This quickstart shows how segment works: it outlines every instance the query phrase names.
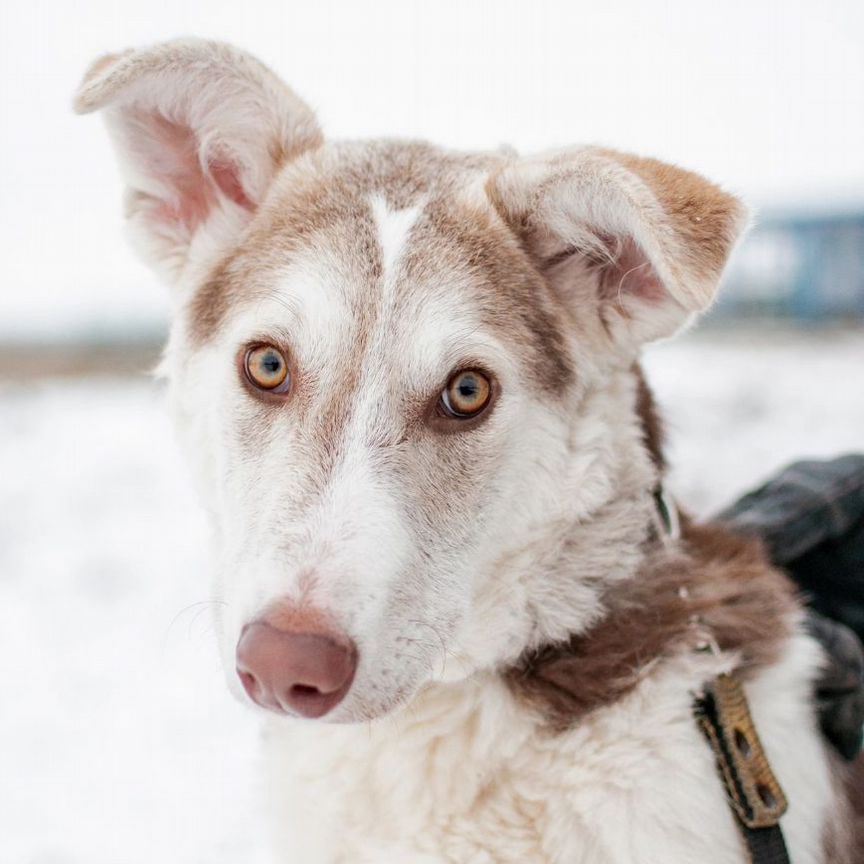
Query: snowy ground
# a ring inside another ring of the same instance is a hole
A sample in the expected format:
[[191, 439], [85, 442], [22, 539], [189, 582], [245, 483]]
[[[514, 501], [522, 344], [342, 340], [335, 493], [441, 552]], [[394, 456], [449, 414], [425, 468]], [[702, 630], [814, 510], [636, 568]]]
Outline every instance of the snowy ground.
[[[0, 838], [0, 864], [254, 864], [264, 860], [262, 829], [255, 812], [255, 731], [253, 718], [227, 696], [212, 643], [207, 596], [206, 531], [173, 444], [159, 389], [144, 377], [15, 383], [0, 380]], [[823, 336], [782, 335], [704, 336], [655, 349], [647, 367], [669, 421], [674, 491], [698, 512], [707, 513], [792, 458], [864, 448], [864, 333]]]

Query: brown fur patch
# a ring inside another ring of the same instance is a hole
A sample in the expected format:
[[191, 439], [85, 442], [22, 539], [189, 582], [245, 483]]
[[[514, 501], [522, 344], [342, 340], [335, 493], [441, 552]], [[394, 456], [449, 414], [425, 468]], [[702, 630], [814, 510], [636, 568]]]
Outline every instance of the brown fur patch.
[[852, 764], [842, 763], [835, 757], [833, 772], [837, 797], [837, 803], [832, 809], [826, 824], [823, 840], [824, 860], [828, 864], [860, 864], [864, 859], [864, 755], [860, 755]]
[[427, 205], [428, 218], [417, 227], [417, 242], [406, 262], [406, 272], [410, 279], [412, 270], [418, 273], [447, 261], [454, 270], [466, 270], [470, 275], [473, 289], [466, 301], [472, 303], [487, 326], [498, 335], [503, 343], [526, 348], [536, 383], [544, 392], [559, 393], [573, 380], [574, 372], [562, 326], [563, 317], [545, 281], [521, 249], [510, 231], [487, 209], [470, 206], [443, 196]]
[[[850, 826], [849, 845], [849, 864], [860, 864], [864, 859], [864, 756], [859, 756], [851, 767], [844, 765], [841, 770], [845, 773], [843, 788], [844, 795], [849, 803], [849, 822]], [[836, 859], [832, 858], [826, 858], [833, 864]]]
[[744, 217], [744, 207], [736, 198], [699, 175], [657, 160], [604, 149], [599, 152], [613, 159], [637, 175], [651, 190], [663, 208], [681, 242], [682, 254], [687, 258], [687, 271], [708, 279], [717, 278], [723, 269], [739, 224]]
[[615, 702], [632, 690], [656, 664], [685, 652], [705, 649], [713, 642], [722, 652], [737, 652], [739, 670], [745, 677], [776, 662], [783, 642], [790, 634], [789, 626], [797, 605], [791, 583], [769, 564], [759, 543], [733, 535], [720, 526], [685, 524], [680, 552], [657, 551], [650, 554], [638, 576], [612, 589], [605, 599], [608, 615], [589, 631], [561, 645], [549, 645], [525, 658], [505, 676], [516, 694], [542, 713], [554, 729], [564, 730], [588, 712]]
[[860, 755], [851, 767], [847, 769], [846, 776], [845, 791], [850, 808], [850, 816], [852, 828], [851, 837], [851, 845], [852, 853], [849, 862], [864, 862], [864, 755]]
[[202, 345], [215, 333], [226, 316], [231, 304], [233, 290], [227, 262], [223, 261], [215, 269], [207, 280], [194, 294], [190, 303], [191, 336], [194, 344]]

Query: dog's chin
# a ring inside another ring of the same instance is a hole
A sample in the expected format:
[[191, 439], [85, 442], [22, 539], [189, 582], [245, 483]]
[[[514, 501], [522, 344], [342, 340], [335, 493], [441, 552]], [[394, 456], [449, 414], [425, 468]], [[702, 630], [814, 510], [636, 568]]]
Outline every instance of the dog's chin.
[[397, 695], [393, 698], [386, 701], [382, 701], [372, 704], [359, 702], [355, 705], [338, 706], [332, 713], [320, 719], [324, 722], [340, 725], [365, 724], [396, 714], [411, 702], [411, 697]]
[[355, 691], [349, 692], [345, 700], [316, 722], [320, 722], [337, 725], [366, 724], [387, 717], [392, 717], [407, 707], [430, 682], [426, 677], [415, 681], [402, 683], [392, 689], [388, 688], [387, 692], [382, 692], [378, 689], [360, 687]]

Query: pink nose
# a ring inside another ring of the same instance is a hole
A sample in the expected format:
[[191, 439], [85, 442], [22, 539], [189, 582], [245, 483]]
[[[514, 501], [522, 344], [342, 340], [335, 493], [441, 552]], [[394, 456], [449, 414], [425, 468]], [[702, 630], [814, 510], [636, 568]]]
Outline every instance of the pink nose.
[[294, 714], [309, 718], [321, 717], [333, 709], [345, 696], [350, 688], [357, 666], [357, 650], [347, 638], [319, 632], [295, 632], [279, 629], [266, 621], [256, 621], [245, 628], [238, 643], [236, 655], [237, 672], [249, 697], [262, 707], [281, 713]]

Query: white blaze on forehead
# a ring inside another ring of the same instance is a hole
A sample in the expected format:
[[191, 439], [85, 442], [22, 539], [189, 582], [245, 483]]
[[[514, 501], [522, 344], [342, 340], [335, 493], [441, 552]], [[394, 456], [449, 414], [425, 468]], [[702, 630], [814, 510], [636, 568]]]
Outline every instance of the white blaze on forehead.
[[[427, 289], [436, 287], [417, 283], [416, 294], [422, 301], [413, 303], [410, 308], [408, 332], [402, 331], [403, 344], [398, 348], [409, 378], [416, 384], [436, 382], [465, 353], [473, 359], [495, 358], [505, 353], [502, 346], [486, 332], [476, 311], [467, 300], [470, 295], [470, 278], [458, 270], [448, 270], [441, 273], [441, 279], [455, 289], [447, 294]], [[369, 354], [374, 358], [393, 350], [393, 329], [388, 318], [387, 300], [397, 282], [399, 264], [408, 249], [411, 231], [422, 214], [427, 199], [422, 199], [412, 207], [392, 211], [382, 196], [377, 194], [370, 197], [371, 210], [376, 227], [383, 271], [382, 285], [386, 308], [375, 340], [379, 346]], [[360, 396], [370, 409], [377, 405], [378, 395], [368, 390]], [[472, 200], [483, 188], [470, 183], [462, 193]], [[466, 281], [464, 294], [457, 290], [462, 281]]]
[[[315, 247], [304, 252], [299, 252], [269, 288], [245, 308], [234, 314], [231, 330], [234, 337], [245, 338], [288, 332], [292, 334], [292, 346], [317, 366], [326, 365], [332, 353], [339, 351], [350, 337], [351, 318], [345, 294], [358, 290], [374, 290], [374, 286], [356, 284], [340, 262]], [[385, 292], [395, 284], [395, 272], [406, 249], [410, 232], [422, 211], [422, 205], [400, 210], [389, 210], [382, 196], [373, 195], [370, 202], [378, 241], [383, 272], [382, 286]]]
[[377, 228], [385, 285], [392, 282], [392, 276], [404, 252], [411, 229], [422, 211], [422, 204], [399, 210], [389, 210], [386, 202], [379, 194], [371, 197], [372, 214]]

